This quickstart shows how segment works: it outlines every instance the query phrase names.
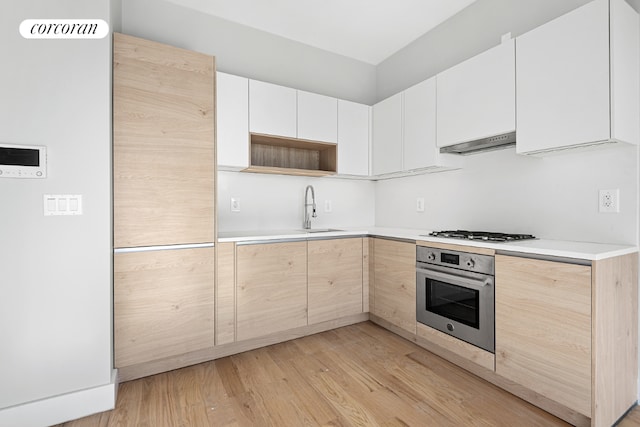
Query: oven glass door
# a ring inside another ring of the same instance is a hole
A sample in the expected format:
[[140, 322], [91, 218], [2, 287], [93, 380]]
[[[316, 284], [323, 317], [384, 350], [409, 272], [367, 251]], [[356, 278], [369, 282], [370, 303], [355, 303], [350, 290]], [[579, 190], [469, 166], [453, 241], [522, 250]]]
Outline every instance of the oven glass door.
[[426, 292], [426, 310], [474, 328], [479, 330], [480, 324], [479, 311], [480, 303], [480, 291], [429, 278], [425, 278]]

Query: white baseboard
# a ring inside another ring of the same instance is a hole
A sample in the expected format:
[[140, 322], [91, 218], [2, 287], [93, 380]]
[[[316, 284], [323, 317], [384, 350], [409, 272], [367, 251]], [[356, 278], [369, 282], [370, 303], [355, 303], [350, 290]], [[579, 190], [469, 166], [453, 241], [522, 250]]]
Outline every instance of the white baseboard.
[[117, 370], [113, 369], [111, 378], [111, 382], [105, 385], [56, 396], [7, 408], [0, 410], [0, 426], [27, 427], [41, 427], [54, 425], [113, 409], [116, 401], [118, 384]]

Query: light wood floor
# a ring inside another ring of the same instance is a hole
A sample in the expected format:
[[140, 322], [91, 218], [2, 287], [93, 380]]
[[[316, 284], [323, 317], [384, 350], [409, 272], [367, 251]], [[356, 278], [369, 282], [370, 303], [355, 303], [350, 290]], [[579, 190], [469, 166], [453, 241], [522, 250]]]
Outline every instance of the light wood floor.
[[[64, 424], [68, 427], [95, 426], [278, 426], [421, 426], [564, 426], [568, 424], [461, 369], [417, 346], [369, 322], [346, 327], [150, 377], [120, 384], [116, 409]], [[640, 426], [640, 412], [636, 408], [619, 426]]]

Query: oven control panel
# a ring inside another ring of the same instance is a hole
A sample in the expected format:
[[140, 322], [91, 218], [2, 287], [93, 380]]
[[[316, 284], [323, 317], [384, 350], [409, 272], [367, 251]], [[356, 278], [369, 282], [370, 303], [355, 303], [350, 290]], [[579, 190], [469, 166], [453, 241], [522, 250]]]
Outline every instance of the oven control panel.
[[490, 255], [485, 255], [435, 248], [420, 246], [416, 246], [416, 259], [418, 263], [424, 263], [454, 268], [462, 270], [494, 275], [495, 267], [494, 257]]

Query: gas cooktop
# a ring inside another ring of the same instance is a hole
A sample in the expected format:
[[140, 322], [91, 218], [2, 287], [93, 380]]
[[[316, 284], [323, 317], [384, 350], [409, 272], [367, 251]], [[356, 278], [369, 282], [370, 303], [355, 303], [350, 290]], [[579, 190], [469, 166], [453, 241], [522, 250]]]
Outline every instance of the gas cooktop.
[[449, 238], [469, 240], [475, 240], [499, 242], [506, 242], [524, 240], [535, 239], [535, 236], [528, 234], [512, 234], [492, 232], [457, 230], [449, 230], [445, 231], [434, 231], [428, 234], [433, 237]]

